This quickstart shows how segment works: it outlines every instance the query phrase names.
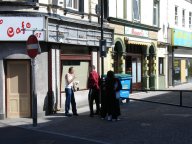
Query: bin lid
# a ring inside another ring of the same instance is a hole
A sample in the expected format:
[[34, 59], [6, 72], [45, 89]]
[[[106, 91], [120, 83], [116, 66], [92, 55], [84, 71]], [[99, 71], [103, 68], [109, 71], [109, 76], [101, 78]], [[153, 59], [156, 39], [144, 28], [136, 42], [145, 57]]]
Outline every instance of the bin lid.
[[121, 79], [131, 79], [133, 77], [129, 74], [115, 74], [115, 77]]
[[[117, 78], [124, 79], [131, 79], [132, 77], [132, 75], [128, 74], [115, 74], [116, 79]], [[108, 76], [105, 74], [104, 77], [105, 78]]]

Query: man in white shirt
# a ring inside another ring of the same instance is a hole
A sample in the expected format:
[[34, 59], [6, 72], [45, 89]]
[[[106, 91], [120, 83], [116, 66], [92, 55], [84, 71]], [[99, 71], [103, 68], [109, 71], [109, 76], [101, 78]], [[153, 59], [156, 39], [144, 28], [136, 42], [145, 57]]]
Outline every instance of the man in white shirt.
[[74, 79], [76, 78], [74, 72], [74, 68], [72, 67], [70, 67], [67, 74], [65, 76], [65, 85], [66, 83], [65, 88], [66, 97], [65, 106], [65, 116], [70, 116], [68, 117], [73, 116], [69, 113], [70, 107], [70, 102], [72, 106], [72, 111], [74, 116], [78, 116], [76, 107], [75, 96], [74, 98], [73, 83]]

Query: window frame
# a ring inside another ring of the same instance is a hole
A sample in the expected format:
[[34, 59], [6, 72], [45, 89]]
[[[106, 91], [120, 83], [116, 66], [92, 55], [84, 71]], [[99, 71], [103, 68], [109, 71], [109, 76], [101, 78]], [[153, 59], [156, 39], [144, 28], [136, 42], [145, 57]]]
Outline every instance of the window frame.
[[[179, 20], [178, 11], [179, 7], [175, 5], [175, 12], [174, 10], [175, 16], [175, 25], [179, 26], [178, 25], [178, 18]], [[177, 10], [177, 11], [176, 12], [176, 10]]]
[[[158, 65], [159, 69], [159, 75], [164, 75], [165, 74], [164, 70], [164, 66], [165, 62], [164, 61], [164, 57], [159, 57], [159, 67]], [[161, 68], [161, 64], [162, 64], [162, 71]], [[162, 62], [162, 63], [161, 63], [161, 62]]]
[[[141, 22], [141, 0], [132, 0], [132, 20], [135, 22]], [[135, 19], [134, 14], [134, 1], [138, 1], [139, 6], [138, 7], [138, 15], [139, 19]]]
[[71, 7], [67, 6], [67, 1], [67, 0], [65, 0], [65, 6], [67, 9], [76, 10], [74, 11], [79, 11], [79, 0], [75, 0], [77, 1], [77, 8], [74, 8], [74, 0], [69, 0], [68, 1], [72, 1], [71, 4], [72, 2], [72, 6]]
[[185, 19], [186, 13], [185, 15], [186, 11], [185, 9], [182, 9], [182, 27], [185, 27], [186, 25]]
[[189, 12], [189, 28], [192, 29], [192, 12]]
[[[160, 15], [159, 8], [159, 1], [158, 0], [154, 0], [153, 3], [153, 25], [155, 26], [159, 26], [159, 19]], [[156, 18], [154, 18], [155, 14], [154, 16], [154, 8], [156, 11]], [[156, 25], [154, 22], [155, 19]], [[155, 5], [156, 3], [156, 7]]]

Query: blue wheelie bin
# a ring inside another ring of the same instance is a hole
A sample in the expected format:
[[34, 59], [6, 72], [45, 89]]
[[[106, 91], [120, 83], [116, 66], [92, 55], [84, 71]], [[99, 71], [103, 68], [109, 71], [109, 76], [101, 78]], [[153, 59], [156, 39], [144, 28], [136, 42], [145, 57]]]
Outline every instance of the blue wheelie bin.
[[120, 91], [120, 98], [124, 99], [128, 99], [130, 94], [131, 88], [131, 79], [132, 79], [131, 75], [125, 74], [115, 74], [115, 77], [119, 79], [122, 85], [122, 89]]

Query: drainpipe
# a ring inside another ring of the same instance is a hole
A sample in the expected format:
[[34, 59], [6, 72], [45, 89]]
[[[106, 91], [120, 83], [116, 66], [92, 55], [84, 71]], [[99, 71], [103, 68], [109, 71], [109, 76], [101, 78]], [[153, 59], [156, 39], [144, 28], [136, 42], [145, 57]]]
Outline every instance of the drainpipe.
[[91, 0], [89, 0], [89, 15], [88, 18], [90, 23], [92, 21], [91, 10], [92, 9], [91, 4], [92, 3]]
[[174, 47], [171, 47], [172, 57], [172, 86], [174, 87], [175, 86], [174, 81], [175, 74], [174, 69]]
[[57, 111], [58, 107], [58, 92], [57, 79], [57, 51], [55, 48], [55, 83], [56, 97], [55, 95], [56, 99], [55, 108], [55, 113]]

